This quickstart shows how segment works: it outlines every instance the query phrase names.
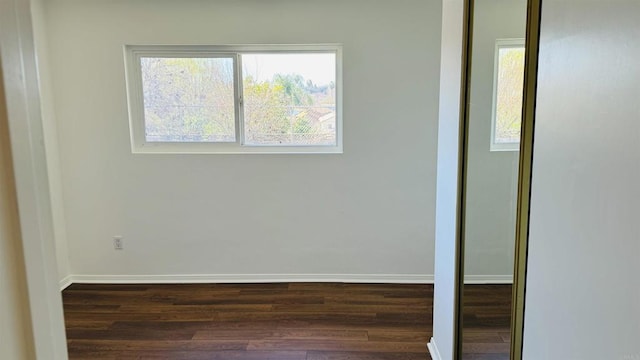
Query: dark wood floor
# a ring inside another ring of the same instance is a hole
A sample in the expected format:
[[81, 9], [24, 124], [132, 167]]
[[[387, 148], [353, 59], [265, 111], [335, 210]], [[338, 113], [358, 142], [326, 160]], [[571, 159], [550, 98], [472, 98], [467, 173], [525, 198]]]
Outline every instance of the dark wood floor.
[[511, 307], [512, 285], [465, 285], [463, 301], [464, 306], [463, 325], [463, 360], [509, 360]]
[[[63, 297], [70, 359], [198, 359], [219, 360], [429, 360], [426, 345], [431, 336], [432, 303], [433, 287], [429, 285], [349, 284], [326, 284], [292, 283], [286, 284], [119, 285], [91, 285], [75, 284], [63, 291]], [[498, 327], [481, 325], [481, 320], [488, 319], [495, 324], [504, 322], [493, 317], [487, 318], [478, 313], [469, 317], [477, 331], [490, 330], [491, 335], [472, 337], [480, 355], [487, 354], [487, 340], [498, 342], [494, 335], [503, 336]], [[479, 290], [474, 296], [484, 297]], [[486, 359], [481, 356], [468, 359]]]

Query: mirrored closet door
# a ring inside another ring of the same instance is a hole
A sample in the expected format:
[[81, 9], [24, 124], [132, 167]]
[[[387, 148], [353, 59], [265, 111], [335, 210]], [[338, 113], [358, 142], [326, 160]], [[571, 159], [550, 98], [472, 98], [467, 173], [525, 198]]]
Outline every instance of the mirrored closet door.
[[471, 48], [470, 59], [471, 63], [466, 124], [466, 146], [463, 230], [464, 285], [462, 290], [461, 331], [462, 338], [461, 359], [509, 359], [510, 355], [512, 285], [513, 281], [516, 228], [521, 127], [522, 121], [527, 0], [474, 0], [472, 8]]

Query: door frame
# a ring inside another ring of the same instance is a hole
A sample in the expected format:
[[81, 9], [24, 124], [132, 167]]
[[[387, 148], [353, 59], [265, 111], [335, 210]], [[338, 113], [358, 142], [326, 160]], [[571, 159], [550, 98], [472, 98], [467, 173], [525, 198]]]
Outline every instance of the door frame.
[[514, 265], [514, 282], [512, 299], [511, 338], [511, 360], [522, 360], [525, 313], [526, 287], [528, 252], [530, 207], [535, 129], [535, 118], [537, 94], [538, 65], [540, 41], [540, 31], [542, 4], [543, 0], [528, 0], [527, 27], [526, 39], [524, 91], [523, 100], [523, 118], [520, 149], [520, 159], [516, 229], [516, 235]]
[[2, 0], [0, 4], [0, 69], [3, 75], [13, 169], [17, 197], [19, 224], [23, 250], [28, 294], [28, 305], [36, 359], [46, 359], [63, 360], [68, 359], [61, 294], [58, 281], [51, 205], [40, 101], [40, 95], [36, 56], [31, 15], [31, 4], [29, 0]]

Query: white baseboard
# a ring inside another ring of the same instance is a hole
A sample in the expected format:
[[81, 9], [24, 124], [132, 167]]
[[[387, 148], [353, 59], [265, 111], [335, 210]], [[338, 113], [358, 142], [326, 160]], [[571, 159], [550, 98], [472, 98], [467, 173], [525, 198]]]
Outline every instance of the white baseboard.
[[163, 283], [271, 283], [294, 282], [330, 282], [353, 283], [385, 283], [408, 284], [433, 284], [434, 280], [433, 275], [408, 275], [399, 274], [394, 275], [376, 274], [208, 274], [194, 274], [192, 275], [70, 275], [70, 283], [120, 284]]
[[434, 340], [433, 336], [427, 346], [432, 359], [433, 360], [442, 360], [438, 349], [435, 342], [435, 338]]
[[[184, 275], [69, 275], [60, 281], [60, 287], [62, 291], [73, 283], [117, 284], [166, 283], [271, 283], [294, 282], [329, 282], [352, 283], [384, 283], [407, 284], [434, 284], [434, 275], [396, 274], [392, 275], [386, 274], [186, 274]], [[504, 275], [466, 275], [465, 284], [509, 284], [513, 282], [512, 276]]]
[[465, 284], [513, 284], [513, 275], [465, 275]]
[[65, 289], [73, 283], [73, 279], [72, 275], [69, 275], [67, 276], [61, 280], [59, 282], [60, 289], [61, 291]]

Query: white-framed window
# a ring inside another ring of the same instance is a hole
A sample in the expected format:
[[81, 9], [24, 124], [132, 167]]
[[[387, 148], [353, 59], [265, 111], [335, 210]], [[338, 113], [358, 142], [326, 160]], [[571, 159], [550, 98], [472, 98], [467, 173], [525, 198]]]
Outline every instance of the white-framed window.
[[132, 152], [137, 153], [342, 153], [342, 49], [340, 45], [234, 45], [212, 46], [124, 45]]
[[522, 118], [524, 76], [525, 54], [525, 39], [497, 39], [495, 48], [494, 83], [490, 151], [518, 151], [520, 142]]

